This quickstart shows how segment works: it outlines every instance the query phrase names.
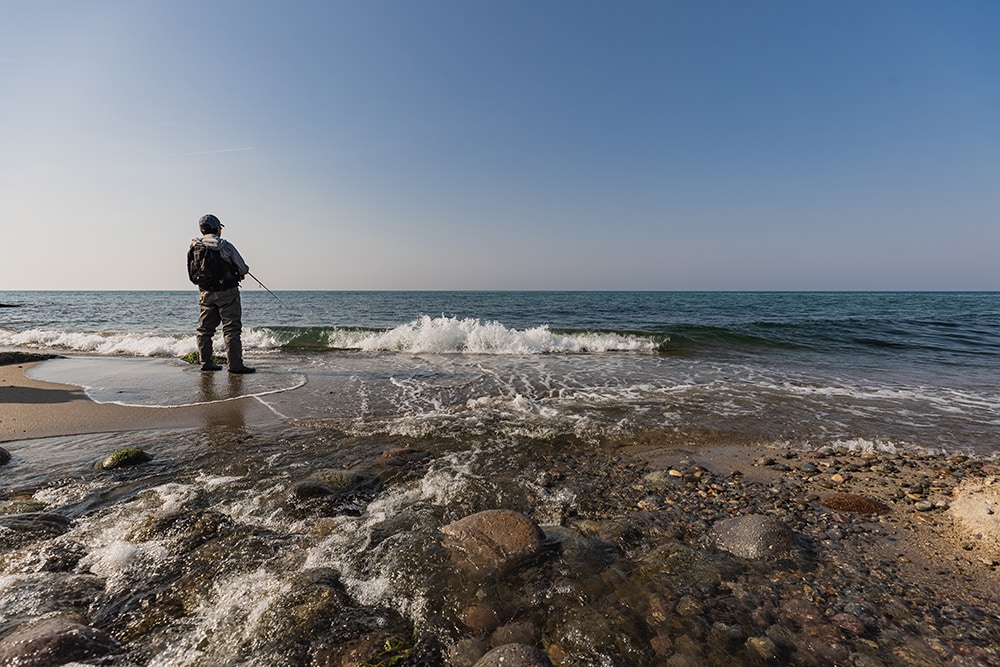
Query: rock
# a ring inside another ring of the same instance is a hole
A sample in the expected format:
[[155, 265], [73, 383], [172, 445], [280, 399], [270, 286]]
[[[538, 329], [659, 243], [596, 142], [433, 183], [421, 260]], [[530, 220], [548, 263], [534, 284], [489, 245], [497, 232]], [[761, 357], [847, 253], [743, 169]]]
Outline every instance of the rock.
[[532, 622], [522, 620], [508, 623], [496, 629], [490, 637], [490, 646], [495, 647], [510, 644], [527, 644], [531, 645], [539, 642], [541, 638], [541, 632]]
[[552, 667], [552, 663], [544, 653], [534, 647], [518, 644], [509, 644], [492, 649], [475, 663], [473, 667]]
[[70, 529], [71, 521], [59, 514], [43, 512], [30, 512], [32, 513], [0, 516], [0, 552], [24, 546], [37, 541], [48, 539], [61, 535]]
[[150, 461], [153, 457], [142, 449], [138, 448], [126, 448], [115, 452], [94, 466], [99, 469], [107, 470], [136, 465]]
[[5, 465], [10, 462], [11, 458], [9, 451], [2, 447], [0, 447], [0, 466]]
[[487, 510], [464, 518], [439, 528], [444, 537], [443, 544], [451, 553], [453, 558], [462, 569], [472, 573], [487, 574], [494, 571], [505, 571], [539, 554], [543, 547], [544, 534], [538, 526], [526, 516], [510, 510]]
[[355, 470], [345, 469], [328, 468], [318, 470], [312, 474], [301, 484], [315, 484], [316, 488], [323, 487], [339, 499], [349, 499], [364, 496], [373, 496], [379, 490], [379, 482], [375, 477]]
[[499, 619], [495, 610], [486, 605], [477, 603], [469, 606], [463, 609], [458, 613], [458, 617], [461, 622], [470, 629], [478, 633], [489, 633], [496, 629], [499, 625]]
[[746, 640], [745, 645], [747, 651], [753, 659], [761, 663], [765, 663], [777, 661], [779, 655], [777, 646], [773, 640], [766, 636], [760, 636], [758, 637], [752, 637]]
[[120, 651], [122, 646], [115, 638], [95, 628], [85, 625], [70, 617], [53, 617], [19, 626], [0, 641], [0, 664], [22, 667], [47, 667], [96, 658]]
[[676, 608], [677, 615], [686, 616], [694, 616], [702, 614], [704, 607], [701, 601], [690, 595], [684, 595], [678, 602]]
[[764, 559], [787, 551], [791, 545], [790, 535], [784, 524], [772, 517], [754, 514], [722, 520], [714, 524], [712, 528], [716, 538], [716, 547], [740, 557], [752, 560]]
[[889, 507], [879, 502], [861, 495], [841, 493], [831, 493], [820, 496], [819, 500], [820, 504], [826, 507], [840, 511], [846, 511], [863, 514], [887, 514], [891, 511]]
[[317, 481], [303, 481], [294, 485], [291, 490], [291, 495], [298, 499], [305, 499], [323, 496], [334, 495], [335, 491], [330, 487]]
[[447, 664], [451, 667], [473, 667], [479, 659], [483, 657], [487, 650], [485, 643], [481, 639], [475, 638], [465, 638], [457, 642], [447, 649]]

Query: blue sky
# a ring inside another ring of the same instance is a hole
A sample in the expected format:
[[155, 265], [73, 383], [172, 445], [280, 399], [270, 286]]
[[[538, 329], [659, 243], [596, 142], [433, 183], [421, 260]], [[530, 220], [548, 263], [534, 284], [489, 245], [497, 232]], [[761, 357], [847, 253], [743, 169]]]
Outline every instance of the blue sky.
[[1000, 202], [1000, 2], [725, 0], [594, 2], [586, 0], [131, 1], [0, 0], [0, 214], [6, 252], [0, 266], [0, 289], [188, 289], [182, 258], [202, 213], [216, 213], [258, 277], [273, 289], [780, 289], [998, 289]]

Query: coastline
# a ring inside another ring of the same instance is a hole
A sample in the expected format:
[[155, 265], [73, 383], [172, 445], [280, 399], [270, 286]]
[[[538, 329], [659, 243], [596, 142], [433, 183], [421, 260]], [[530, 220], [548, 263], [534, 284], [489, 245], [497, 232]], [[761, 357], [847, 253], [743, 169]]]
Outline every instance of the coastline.
[[251, 397], [242, 398], [202, 405], [175, 407], [140, 407], [96, 403], [79, 387], [40, 381], [27, 377], [26, 372], [40, 360], [0, 366], [0, 442], [108, 432], [154, 430], [173, 428], [193, 428], [209, 426], [239, 426], [275, 422], [279, 419], [267, 408]]

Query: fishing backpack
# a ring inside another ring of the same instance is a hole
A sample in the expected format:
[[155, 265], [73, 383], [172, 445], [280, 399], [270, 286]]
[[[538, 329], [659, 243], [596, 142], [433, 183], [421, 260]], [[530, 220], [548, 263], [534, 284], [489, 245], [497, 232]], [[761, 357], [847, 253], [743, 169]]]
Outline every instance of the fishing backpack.
[[201, 243], [196, 243], [189, 249], [187, 257], [189, 277], [192, 283], [197, 284], [202, 291], [219, 291], [238, 286], [239, 280], [230, 262], [223, 258], [219, 249], [209, 247]]

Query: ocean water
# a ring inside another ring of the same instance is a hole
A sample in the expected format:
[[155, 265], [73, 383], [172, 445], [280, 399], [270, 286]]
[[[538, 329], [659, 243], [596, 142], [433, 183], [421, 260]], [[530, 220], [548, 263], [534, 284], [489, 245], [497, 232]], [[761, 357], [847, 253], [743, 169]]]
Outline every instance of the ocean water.
[[21, 306], [0, 309], [0, 348], [53, 351], [70, 357], [39, 366], [35, 377], [85, 386], [94, 401], [169, 406], [222, 400], [249, 393], [290, 422], [330, 425], [358, 432], [406, 434], [511, 432], [549, 437], [562, 433], [593, 439], [659, 430], [694, 430], [729, 433], [806, 448], [849, 443], [862, 447], [918, 448], [992, 455], [1000, 444], [1000, 293], [376, 292], [268, 292], [244, 290], [245, 356], [261, 370], [235, 388], [222, 377], [207, 386], [193, 369], [175, 359], [193, 350], [198, 298], [194, 292], [0, 292], [0, 302]]
[[[602, 483], [633, 465], [617, 457], [617, 448], [634, 442], [696, 450], [700, 444], [773, 445], [788, 449], [910, 450], [994, 456], [1000, 448], [1000, 293], [681, 293], [279, 292], [244, 291], [245, 357], [259, 372], [248, 376], [201, 372], [178, 358], [195, 350], [196, 292], [0, 292], [0, 334], [0, 347], [62, 354], [31, 369], [34, 378], [84, 386], [94, 401], [165, 407], [252, 397], [274, 412], [275, 424], [209, 424], [197, 429], [81, 435], [3, 443], [14, 457], [4, 468], [0, 505], [0, 634], [39, 617], [70, 611], [122, 641], [122, 651], [99, 664], [165, 666], [346, 664], [345, 646], [412, 645], [420, 660], [393, 663], [391, 655], [364, 664], [471, 665], [487, 638], [460, 620], [468, 610], [495, 609], [501, 623], [558, 644], [565, 665], [659, 665], [648, 639], [655, 633], [691, 643], [691, 618], [651, 609], [651, 592], [723, 599], [728, 588], [706, 589], [708, 579], [742, 585], [746, 567], [676, 542], [672, 525], [650, 527], [628, 515], [647, 492]], [[522, 511], [542, 526], [558, 553], [513, 574], [473, 582], [458, 576], [441, 544], [439, 527], [474, 512], [497, 508]], [[153, 454], [152, 462], [124, 470], [95, 470], [94, 462], [123, 447], [139, 447]], [[346, 480], [353, 485], [345, 493], [308, 497], [303, 482]], [[726, 611], [731, 595], [711, 616], [730, 629], [746, 620]], [[819, 568], [786, 576], [826, 589]], [[586, 525], [629, 537], [628, 544], [591, 537]], [[698, 664], [739, 664], [739, 650]], [[878, 586], [879, 578], [863, 578], [856, 586]], [[786, 664], [819, 664], [789, 655]]]

